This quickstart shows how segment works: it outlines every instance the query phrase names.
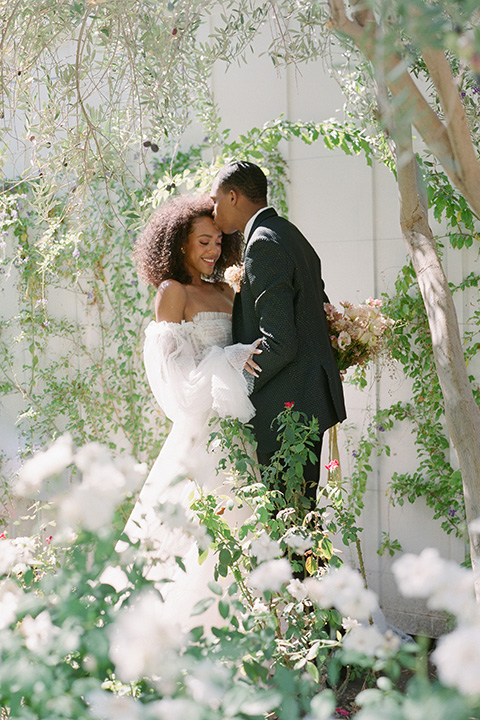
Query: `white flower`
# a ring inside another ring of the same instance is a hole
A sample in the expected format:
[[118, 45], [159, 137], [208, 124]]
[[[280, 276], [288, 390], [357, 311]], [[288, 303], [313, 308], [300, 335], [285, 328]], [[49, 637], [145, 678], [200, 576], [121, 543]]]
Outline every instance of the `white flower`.
[[18, 607], [23, 596], [23, 592], [12, 580], [5, 580], [0, 583], [0, 631], [12, 624], [15, 620]]
[[40, 488], [44, 480], [49, 477], [58, 474], [64, 470], [73, 461], [72, 440], [71, 435], [67, 433], [57, 438], [54, 442], [47, 450], [38, 452], [35, 456], [27, 460], [22, 467], [19, 473], [19, 477], [14, 486], [15, 493], [21, 496], [29, 497], [36, 493]]
[[99, 579], [102, 584], [106, 584], [111, 586], [118, 592], [119, 592], [129, 587], [133, 587], [123, 569], [118, 566], [113, 566], [109, 565], [102, 572]]
[[372, 346], [376, 345], [378, 341], [377, 337], [372, 333], [368, 329], [358, 334], [357, 340], [358, 342], [368, 346]]
[[126, 485], [125, 478], [122, 472], [120, 472], [112, 461], [107, 463], [93, 463], [83, 474], [82, 481], [82, 485], [94, 489], [101, 489], [105, 494], [110, 496], [114, 502], [119, 503], [124, 497], [126, 493]]
[[357, 305], [349, 304], [345, 306], [345, 316], [353, 321], [357, 324], [362, 324], [365, 326], [368, 322], [370, 318], [370, 309], [364, 305]]
[[473, 572], [468, 569], [460, 567], [456, 562], [443, 560], [437, 549], [427, 548], [418, 556], [407, 554], [398, 559], [393, 566], [393, 572], [400, 590], [405, 597], [420, 597], [427, 598], [427, 604], [429, 608], [446, 610], [456, 615], [461, 623], [475, 618], [478, 612], [474, 595]]
[[48, 611], [44, 610], [39, 615], [34, 618], [29, 615], [23, 619], [20, 626], [20, 630], [25, 639], [25, 645], [32, 653], [39, 654], [43, 654], [50, 645], [54, 637], [60, 630], [52, 624], [50, 615]]
[[9, 573], [16, 562], [18, 555], [17, 549], [14, 545], [11, 540], [7, 539], [2, 539], [0, 542], [0, 575], [5, 575]]
[[81, 471], [83, 473], [87, 472], [90, 466], [94, 464], [101, 464], [110, 462], [111, 456], [109, 450], [103, 445], [97, 442], [90, 442], [81, 447], [76, 453], [74, 457], [74, 461], [76, 465]]
[[144, 705], [137, 700], [130, 696], [117, 696], [110, 692], [98, 689], [88, 693], [87, 700], [89, 707], [89, 714], [93, 717], [102, 720], [141, 720], [145, 717], [143, 713]]
[[195, 702], [191, 700], [183, 698], [164, 698], [149, 705], [149, 716], [161, 720], [198, 720], [203, 713], [201, 707]]
[[338, 597], [334, 605], [339, 612], [344, 616], [356, 618], [361, 621], [368, 620], [377, 606], [377, 599], [374, 592], [363, 587], [359, 588], [351, 588], [341, 593]]
[[393, 573], [400, 591], [406, 597], [427, 597], [431, 594], [441, 585], [448, 580], [446, 572], [447, 568], [445, 561], [441, 559], [439, 552], [433, 548], [426, 548], [418, 556], [411, 554], [406, 554], [399, 558], [392, 566]]
[[[190, 519], [186, 514], [184, 509], [177, 503], [163, 503], [154, 507], [144, 504], [140, 506], [140, 501], [136, 508], [135, 521], [128, 524], [127, 534], [131, 542], [140, 542], [140, 554], [147, 565], [156, 565], [158, 570], [159, 564], [174, 561], [174, 556], [183, 557], [192, 549], [192, 539], [196, 542], [201, 550], [207, 550], [211, 544], [211, 539], [205, 527], [195, 518]], [[166, 537], [170, 538], [168, 543], [164, 542]], [[176, 548], [174, 554], [172, 548]], [[165, 576], [169, 575], [167, 570]]]
[[132, 605], [122, 608], [119, 612], [116, 620], [110, 629], [110, 656], [115, 665], [119, 678], [124, 682], [131, 682], [146, 676], [168, 674], [170, 669], [176, 666], [175, 659], [183, 641], [183, 637], [179, 627], [165, 618], [163, 603], [158, 594], [151, 590], [145, 590], [137, 597]]
[[195, 664], [185, 678], [185, 684], [190, 692], [193, 699], [198, 703], [213, 709], [219, 708], [230, 682], [230, 673], [226, 667], [208, 660], [205, 660]]
[[58, 516], [60, 528], [84, 528], [92, 532], [96, 532], [110, 525], [113, 515], [118, 504], [118, 500], [113, 496], [108, 487], [93, 486], [83, 483], [73, 487], [72, 491], [66, 496], [60, 499]]
[[280, 590], [283, 585], [292, 579], [292, 572], [290, 564], [286, 558], [281, 558], [267, 561], [261, 564], [254, 570], [250, 574], [248, 580], [248, 584], [261, 592], [270, 591], [275, 592]]
[[306, 720], [333, 720], [333, 714], [335, 711], [335, 697], [331, 689], [327, 689], [316, 695], [311, 699], [310, 706], [310, 714], [306, 716]]
[[124, 477], [125, 489], [129, 492], [133, 492], [137, 490], [147, 475], [148, 467], [145, 462], [139, 463], [130, 456], [126, 455], [122, 455], [114, 460], [114, 464]]
[[146, 463], [139, 463], [127, 455], [122, 455], [117, 458], [112, 459], [109, 449], [97, 442], [91, 442], [79, 449], [74, 458], [75, 463], [82, 472], [85, 481], [91, 484], [100, 484], [107, 473], [109, 477], [109, 484], [119, 489], [122, 495], [136, 490], [145, 476], [147, 471]]
[[307, 590], [304, 584], [300, 580], [293, 578], [286, 587], [286, 589], [293, 598], [299, 602], [303, 601], [307, 595]]
[[429, 608], [434, 609], [444, 610], [451, 613], [456, 616], [457, 620], [461, 623], [472, 621], [479, 616], [479, 607], [475, 600], [474, 587], [474, 578], [473, 571], [469, 569], [461, 567], [455, 563], [449, 561], [448, 565], [449, 569], [448, 574], [443, 583], [439, 585], [426, 602]]
[[367, 620], [377, 605], [377, 600], [375, 594], [364, 587], [363, 581], [359, 573], [348, 566], [344, 565], [340, 568], [326, 573], [321, 578], [307, 578], [304, 582], [309, 596], [315, 603], [324, 608], [335, 607], [343, 616], [352, 617], [361, 620]]
[[384, 642], [384, 636], [372, 625], [358, 625], [357, 627], [353, 627], [345, 637], [343, 641], [343, 647], [347, 650], [351, 650], [374, 658], [382, 647]]
[[337, 339], [338, 347], [342, 350], [349, 346], [352, 342], [352, 338], [351, 337], [347, 331], [341, 331], [339, 334]]
[[440, 638], [436, 648], [432, 655], [432, 659], [438, 669], [439, 680], [446, 685], [455, 688], [465, 695], [480, 695], [480, 627], [462, 627]]
[[212, 539], [204, 525], [192, 522], [189, 528], [191, 536], [195, 541], [202, 552], [203, 551], [208, 550], [212, 543]]
[[250, 547], [250, 554], [256, 557], [259, 562], [269, 561], [279, 557], [282, 553], [279, 543], [271, 538], [265, 531], [259, 537], [252, 540]]
[[34, 537], [22, 536], [17, 538], [0, 540], [0, 576], [11, 572], [15, 573], [22, 572], [29, 566], [35, 562], [36, 546], [36, 541]]
[[342, 627], [347, 631], [359, 626], [360, 624], [358, 620], [353, 618], [348, 617], [344, 617], [342, 620]]
[[383, 637], [383, 641], [377, 650], [377, 655], [380, 657], [388, 657], [396, 653], [400, 647], [402, 642], [400, 636], [393, 632], [392, 630], [388, 629], [385, 633]]
[[269, 612], [269, 608], [268, 607], [261, 599], [257, 597], [254, 600], [252, 608], [252, 613], [255, 614], [264, 614]]
[[284, 538], [285, 543], [295, 552], [299, 554], [302, 554], [311, 549], [312, 545], [312, 540], [310, 536], [304, 537], [295, 533]]

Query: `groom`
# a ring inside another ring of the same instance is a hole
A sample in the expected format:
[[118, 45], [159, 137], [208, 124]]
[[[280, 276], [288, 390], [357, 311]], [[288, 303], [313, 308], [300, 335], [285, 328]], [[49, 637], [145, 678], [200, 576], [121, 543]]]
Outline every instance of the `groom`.
[[324, 431], [346, 418], [341, 378], [332, 352], [323, 305], [328, 299], [325, 293], [320, 260], [312, 246], [294, 225], [267, 206], [267, 178], [255, 163], [236, 161], [223, 167], [214, 180], [211, 195], [214, 205], [214, 221], [224, 233], [243, 232], [246, 244], [244, 259], [245, 269], [240, 293], [236, 295], [233, 311], [233, 342], [250, 343], [261, 337], [260, 372], [254, 382], [251, 399], [256, 409], [253, 425], [258, 447], [258, 461], [266, 465], [278, 446], [276, 429], [271, 426], [273, 420], [285, 407], [285, 402], [294, 402], [295, 409], [318, 419], [321, 436], [315, 447], [316, 463], [307, 463], [304, 474], [310, 500], [314, 503], [319, 478], [322, 437]]

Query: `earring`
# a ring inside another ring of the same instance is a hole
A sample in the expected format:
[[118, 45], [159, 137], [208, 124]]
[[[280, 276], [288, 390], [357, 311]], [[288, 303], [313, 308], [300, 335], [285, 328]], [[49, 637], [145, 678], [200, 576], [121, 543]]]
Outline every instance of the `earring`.
[[182, 245], [181, 250], [181, 252], [184, 256], [186, 252], [184, 247]]

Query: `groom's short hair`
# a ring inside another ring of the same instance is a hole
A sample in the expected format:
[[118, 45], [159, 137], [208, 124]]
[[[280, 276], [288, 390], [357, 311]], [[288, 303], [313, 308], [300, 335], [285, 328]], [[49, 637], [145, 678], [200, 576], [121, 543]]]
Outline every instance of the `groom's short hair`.
[[267, 201], [267, 179], [260, 167], [253, 163], [246, 161], [233, 161], [222, 168], [216, 177], [217, 185], [225, 191], [232, 189], [237, 190], [248, 198], [251, 202], [258, 203]]

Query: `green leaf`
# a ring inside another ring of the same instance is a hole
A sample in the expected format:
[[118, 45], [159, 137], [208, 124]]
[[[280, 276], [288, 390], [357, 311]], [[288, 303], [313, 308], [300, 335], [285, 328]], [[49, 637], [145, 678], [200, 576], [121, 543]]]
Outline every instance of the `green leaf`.
[[309, 675], [318, 683], [320, 678], [319, 673], [317, 666], [313, 663], [309, 661], [306, 664], [306, 669]]
[[196, 603], [191, 613], [192, 616], [200, 615], [206, 611], [214, 602], [214, 598], [210, 597], [209, 598], [205, 598]]
[[215, 594], [219, 596], [223, 595], [223, 590], [220, 584], [212, 580], [212, 581], [208, 582], [208, 588]]
[[229, 616], [230, 612], [230, 605], [227, 600], [221, 599], [218, 604], [219, 610], [221, 617], [225, 619]]

